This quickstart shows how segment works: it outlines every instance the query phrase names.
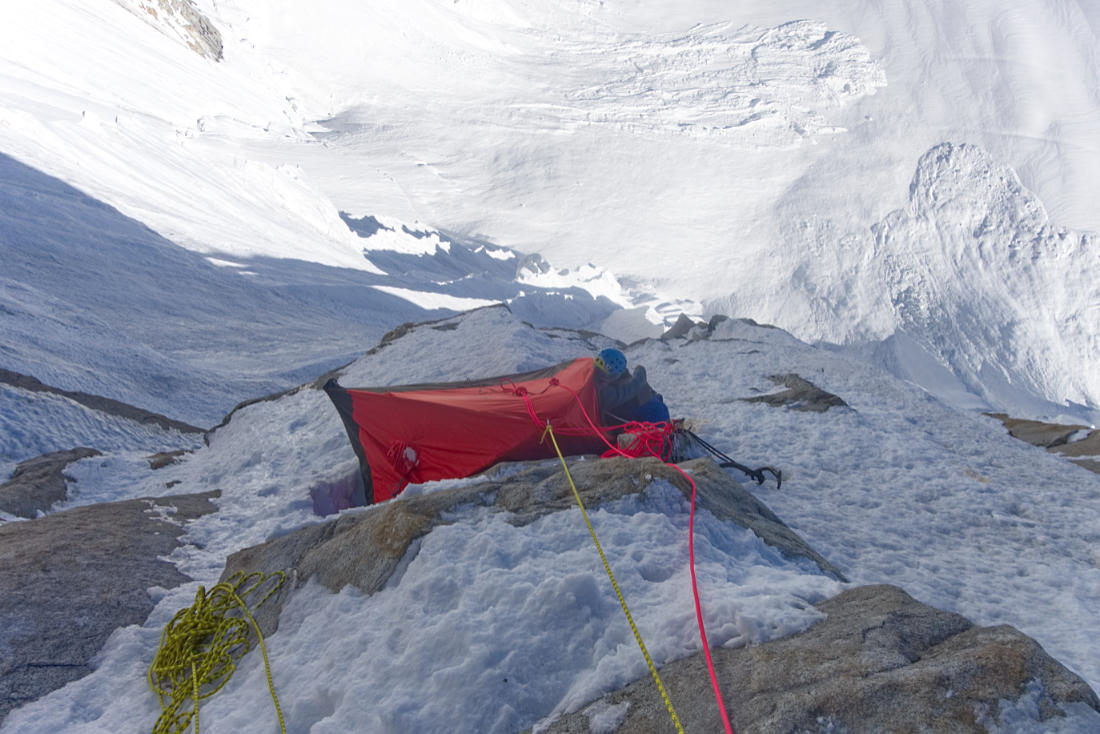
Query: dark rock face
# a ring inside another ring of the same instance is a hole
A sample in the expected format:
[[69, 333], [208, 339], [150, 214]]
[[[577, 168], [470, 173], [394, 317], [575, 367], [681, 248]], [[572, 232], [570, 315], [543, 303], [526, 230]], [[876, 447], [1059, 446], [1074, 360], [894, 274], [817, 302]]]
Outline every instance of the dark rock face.
[[[542, 516], [574, 506], [575, 501], [556, 461], [533, 464], [500, 480], [489, 477], [483, 482], [430, 494], [397, 499], [370, 511], [346, 514], [322, 525], [307, 527], [229, 556], [222, 580], [239, 571], [271, 573], [285, 570], [289, 581], [255, 613], [265, 635], [277, 628], [279, 612], [295, 590], [312, 577], [334, 592], [350, 584], [368, 595], [382, 588], [398, 566], [412, 542], [444, 522], [441, 516], [456, 505], [476, 503], [511, 513], [512, 522], [524, 526]], [[788, 557], [810, 558], [826, 573], [843, 580], [843, 576], [759, 501], [709, 459], [696, 459], [680, 465], [693, 476], [698, 488], [697, 505], [718, 517], [745, 526]], [[654, 459], [614, 459], [574, 462], [570, 467], [587, 508], [642, 491], [654, 479], [665, 479], [690, 497], [690, 486], [679, 473]]]
[[[737, 732], [987, 732], [987, 723], [997, 722], [1002, 700], [1015, 701], [1035, 690], [1040, 719], [1061, 715], [1060, 704], [1080, 703], [1095, 709], [1100, 726], [1100, 701], [1086, 683], [1048, 655], [1036, 642], [1009, 626], [978, 628], [962, 617], [921, 604], [896, 587], [881, 585], [854, 588], [817, 605], [828, 617], [801, 634], [749, 648], [711, 650], [730, 720]], [[593, 715], [619, 707], [619, 722], [609, 731], [637, 733], [667, 731], [671, 721], [651, 679], [639, 680], [580, 711], [557, 720], [544, 732], [555, 734], [589, 734]], [[686, 731], [723, 731], [702, 653], [665, 666], [659, 673]]]
[[0, 485], [0, 511], [24, 518], [34, 518], [40, 512], [45, 512], [56, 503], [63, 501], [67, 498], [66, 478], [63, 472], [69, 464], [81, 459], [99, 455], [100, 451], [90, 448], [81, 447], [72, 449], [44, 454], [18, 464], [9, 481]]
[[153, 586], [171, 588], [190, 580], [168, 562], [157, 559], [175, 550], [185, 522], [216, 510], [211, 501], [219, 492], [139, 499], [74, 508], [37, 519], [0, 524], [0, 666], [0, 721], [13, 709], [90, 673], [90, 663], [115, 628], [144, 622], [154, 605], [146, 590]]

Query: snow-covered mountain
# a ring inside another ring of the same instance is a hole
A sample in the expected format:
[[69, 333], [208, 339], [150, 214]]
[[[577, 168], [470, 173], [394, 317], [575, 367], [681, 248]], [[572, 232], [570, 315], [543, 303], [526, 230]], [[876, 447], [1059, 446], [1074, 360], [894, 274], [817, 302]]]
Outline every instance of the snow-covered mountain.
[[[744, 461], [782, 466], [786, 481], [767, 503], [855, 583], [894, 582], [924, 601], [988, 624], [1013, 623], [1097, 688], [1100, 684], [1094, 611], [1100, 599], [1097, 475], [1012, 437], [982, 410], [1094, 424], [1100, 415], [1100, 215], [1094, 207], [1100, 173], [1100, 5], [1059, 0], [855, 2], [829, 7], [802, 0], [730, 4], [703, 0], [384, 0], [299, 3], [270, 0], [19, 0], [0, 25], [0, 371], [0, 448], [0, 482], [24, 459], [84, 444], [104, 453], [69, 466], [69, 500], [49, 510], [147, 496], [220, 490], [216, 512], [193, 521], [173, 562], [196, 582], [156, 593], [153, 616], [114, 635], [90, 675], [9, 715], [5, 731], [122, 731], [154, 712], [142, 678], [161, 626], [237, 550], [318, 522], [310, 491], [344, 481], [356, 464], [331, 404], [310, 382], [334, 368], [350, 383], [377, 385], [470, 378], [529, 369], [659, 333], [679, 316], [732, 315], [710, 332], [623, 346], [700, 434]], [[470, 571], [481, 543], [508, 529], [471, 509], [470, 520], [486, 534], [459, 557], [454, 538], [430, 540], [404, 588], [374, 599], [318, 592], [293, 610], [299, 627], [273, 638], [278, 677], [301, 695], [292, 719], [304, 729], [338, 730], [379, 712], [315, 669], [312, 630], [395, 613], [448, 570], [427, 560], [447, 558]], [[843, 586], [704, 519], [704, 576], [714, 593], [715, 646], [762, 642], [811, 624], [810, 604]], [[538, 662], [555, 665], [556, 686], [532, 686], [531, 705], [498, 727], [529, 726], [646, 673], [634, 656], [558, 660], [541, 615], [466, 619], [503, 646], [535, 639]], [[650, 559], [685, 524], [682, 503], [659, 493], [605, 510], [614, 555]], [[670, 602], [686, 569], [661, 556], [658, 582], [639, 572], [631, 590], [641, 621], [670, 634], [655, 648], [659, 665], [695, 648], [682, 628], [691, 611]], [[432, 668], [431, 650], [413, 645], [386, 676], [346, 648], [340, 673], [378, 679], [383, 715], [424, 731], [440, 721], [407, 708], [401, 693]], [[794, 372], [840, 397], [849, 407], [811, 414], [746, 402]], [[265, 697], [262, 668], [254, 655], [212, 721], [258, 721]], [[224, 420], [209, 436], [98, 410], [77, 392], [123, 401], [205, 429]], [[494, 730], [464, 689], [441, 686], [434, 701], [462, 715], [460, 729]], [[595, 563], [565, 583], [611, 618]], [[552, 562], [522, 578], [550, 595], [563, 587]], [[565, 551], [578, 531], [558, 518], [539, 528]], [[188, 451], [181, 461], [152, 469], [150, 453]], [[496, 567], [487, 566], [470, 593], [492, 592]], [[414, 630], [440, 623], [440, 615], [416, 618]], [[511, 550], [531, 539], [509, 534]]]
[[[675, 340], [648, 340], [626, 350], [632, 363], [645, 364], [675, 412], [690, 416], [700, 434], [749, 465], [774, 464], [784, 471], [784, 486], [745, 484], [855, 584], [894, 583], [924, 602], [965, 615], [981, 625], [1010, 624], [1037, 639], [1045, 649], [1096, 688], [1100, 683], [1100, 646], [1094, 611], [1099, 601], [1100, 476], [1008, 436], [996, 420], [954, 410], [914, 386], [850, 358], [800, 342], [782, 330], [730, 319]], [[290, 731], [521, 731], [648, 674], [577, 508], [563, 508], [531, 524], [471, 501], [457, 508], [402, 556], [400, 574], [371, 596], [348, 587], [336, 594], [311, 581], [297, 596], [266, 647]], [[356, 474], [356, 461], [339, 416], [315, 384], [239, 408], [197, 448], [174, 463], [153, 470], [145, 447], [113, 451], [69, 465], [69, 499], [55, 510], [108, 501], [221, 490], [216, 511], [190, 523], [172, 561], [196, 582], [153, 591], [155, 609], [144, 623], [125, 626], [111, 636], [90, 674], [7, 715], [3, 732], [112, 732], [145, 730], [159, 712], [144, 676], [163, 627], [175, 612], [193, 603], [197, 583], [214, 584], [229, 553], [321, 523], [310, 498]], [[696, 519], [695, 554], [709, 641], [716, 647], [758, 644], [798, 632], [820, 619], [812, 604], [847, 587], [806, 559], [788, 559], [750, 532], [703, 512]], [[601, 505], [592, 521], [656, 665], [662, 666], [699, 649], [687, 563], [688, 503], [682, 494], [661, 483], [641, 495]], [[468, 378], [524, 370], [590, 353], [608, 341], [591, 333], [534, 329], [503, 308], [489, 308], [400, 331], [337, 373], [345, 385], [378, 385]], [[202, 731], [266, 731], [274, 725], [263, 660], [254, 652], [243, 659], [228, 688], [202, 704]], [[745, 399], [774, 393], [774, 375], [794, 373], [811, 380], [846, 404], [820, 413]], [[1100, 718], [1090, 707], [1039, 724], [1034, 704], [1014, 722], [990, 716], [990, 730], [1088, 732]], [[423, 495], [478, 481], [474, 478], [409, 486], [404, 497]], [[391, 504], [345, 511], [362, 516], [397, 509]], [[509, 466], [488, 490], [491, 496], [518, 466]], [[549, 468], [556, 486], [567, 492], [555, 459]], [[104, 420], [100, 432], [113, 437], [113, 424]]]
[[[6, 205], [0, 212], [0, 254], [6, 266], [0, 276], [0, 322], [3, 326], [4, 369], [29, 375], [57, 388], [81, 390], [124, 401], [205, 427], [215, 424], [237, 402], [291, 386], [350, 360], [396, 324], [505, 301], [533, 323], [581, 327], [603, 318], [619, 307], [605, 296], [595, 297], [581, 286], [614, 293], [617, 284], [601, 272], [556, 277], [539, 258], [524, 258], [510, 250], [474, 243], [465, 244], [406, 227], [348, 219], [358, 242], [384, 244], [378, 256], [387, 273], [272, 257], [205, 256], [173, 244], [139, 222], [61, 182], [0, 154], [0, 191]], [[16, 460], [32, 455], [9, 448]]]
[[[375, 250], [423, 253], [424, 240], [386, 237], [363, 243], [346, 221], [386, 221], [503, 251], [542, 255], [568, 282], [637, 310], [631, 318], [593, 314], [590, 325], [629, 339], [654, 332], [680, 314], [728, 313], [778, 325], [809, 341], [845, 345], [962, 405], [1094, 422], [1100, 391], [1095, 363], [1100, 354], [1096, 190], [1100, 161], [1093, 142], [1100, 127], [1096, 6], [1077, 2], [863, 3], [827, 8], [802, 1], [740, 4], [603, 1], [548, 4], [511, 0], [322, 3], [120, 0], [95, 4], [51, 0], [19, 4], [0, 33], [0, 152], [101, 200], [177, 245], [230, 262], [267, 256], [377, 273]], [[408, 283], [392, 283], [390, 294], [408, 295]]]

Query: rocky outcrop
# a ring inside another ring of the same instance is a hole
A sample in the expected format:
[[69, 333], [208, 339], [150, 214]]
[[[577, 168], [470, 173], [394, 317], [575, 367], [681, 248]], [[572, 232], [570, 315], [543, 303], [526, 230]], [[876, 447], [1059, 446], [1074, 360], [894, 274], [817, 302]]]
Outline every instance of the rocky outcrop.
[[768, 376], [774, 383], [783, 385], [786, 389], [779, 392], [743, 399], [747, 402], [761, 402], [774, 406], [784, 406], [794, 410], [813, 412], [823, 412], [833, 407], [848, 407], [846, 403], [840, 398], [819, 388], [803, 378], [795, 374]]
[[155, 470], [163, 468], [179, 462], [180, 458], [190, 453], [188, 450], [175, 450], [158, 452], [146, 458], [151, 469]]
[[[1045, 653], [1036, 642], [1009, 626], [976, 628], [966, 618], [921, 604], [896, 587], [881, 585], [854, 588], [817, 605], [827, 618], [800, 634], [749, 648], [711, 650], [730, 721], [737, 732], [869, 732], [986, 733], [1005, 711], [1023, 699], [1034, 717], [1042, 721], [1060, 715], [1065, 704], [1083, 704], [1100, 713], [1098, 697], [1081, 679]], [[539, 731], [547, 734], [634, 733], [669, 731], [669, 715], [648, 676]], [[723, 731], [702, 654], [664, 666], [659, 673], [685, 731]]]
[[1048, 449], [1066, 457], [1074, 463], [1096, 473], [1100, 473], [1100, 430], [1091, 430], [1085, 438]]
[[1074, 463], [1096, 473], [1100, 473], [1100, 431], [1083, 425], [1069, 425], [1014, 418], [1003, 413], [989, 413], [988, 415], [1001, 421], [1010, 434], [1020, 440], [1064, 456]]
[[189, 0], [114, 0], [120, 5], [148, 22], [165, 34], [179, 39], [197, 53], [218, 62], [222, 57], [223, 44], [220, 32], [206, 16]]
[[0, 511], [24, 518], [34, 518], [41, 512], [46, 512], [55, 504], [67, 499], [67, 486], [64, 471], [69, 464], [81, 459], [99, 455], [99, 451], [91, 448], [79, 447], [72, 449], [45, 454], [19, 463], [8, 481], [0, 485]]
[[0, 524], [0, 674], [0, 721], [14, 709], [91, 672], [91, 662], [115, 628], [143, 622], [155, 605], [146, 590], [152, 587], [172, 588], [190, 580], [171, 563], [159, 559], [174, 551], [187, 521], [216, 510], [211, 501], [218, 491], [199, 494], [129, 500], [68, 509], [39, 519]]
[[[894, 586], [868, 586], [849, 590], [816, 606], [826, 618], [801, 634], [746, 648], [711, 651], [735, 730], [747, 732], [848, 731], [984, 732], [1011, 708], [1037, 720], [1061, 715], [1071, 703], [1100, 714], [1100, 701], [1082, 680], [1046, 654], [1036, 642], [1009, 626], [978, 628], [962, 616], [922, 605]], [[510, 522], [523, 526], [544, 515], [574, 506], [573, 498], [556, 462], [501, 466], [482, 481], [424, 495], [402, 497], [364, 512], [346, 513], [326, 523], [301, 529], [236, 553], [227, 562], [223, 580], [236, 573], [287, 571], [288, 581], [255, 614], [266, 635], [277, 629], [280, 610], [310, 578], [335, 592], [349, 585], [368, 595], [381, 590], [400, 567], [415, 540], [448, 521], [457, 506], [474, 504], [507, 514]], [[811, 549], [777, 517], [708, 458], [682, 463], [697, 484], [697, 504], [719, 518], [746, 527], [788, 557], [811, 558], [824, 572], [839, 578], [841, 573]], [[669, 715], [648, 675], [539, 731], [575, 734], [668, 731]], [[579, 461], [570, 467], [587, 508], [640, 491], [655, 479], [663, 479], [687, 493], [690, 488], [676, 471], [652, 459]], [[664, 665], [659, 673], [686, 731], [722, 731], [702, 654]]]
[[[397, 568], [412, 541], [445, 522], [446, 512], [457, 505], [476, 503], [509, 513], [510, 521], [523, 526], [544, 515], [573, 507], [575, 502], [568, 485], [561, 480], [560, 465], [556, 461], [520, 465], [501, 465], [507, 478], [495, 479], [424, 495], [399, 498], [369, 512], [346, 514], [324, 524], [307, 527], [239, 552], [228, 558], [222, 581], [237, 572], [287, 572], [289, 581], [255, 613], [265, 634], [276, 629], [280, 610], [296, 589], [312, 578], [334, 592], [350, 585], [369, 595], [381, 589]], [[842, 580], [843, 574], [811, 548], [764, 505], [709, 459], [697, 459], [681, 464], [697, 484], [697, 505], [720, 519], [743, 525], [789, 558], [810, 558], [825, 573]], [[665, 479], [690, 497], [690, 485], [678, 472], [654, 459], [616, 459], [576, 462], [570, 468], [587, 508], [640, 492], [655, 479]]]
[[685, 314], [681, 313], [674, 324], [660, 336], [660, 339], [665, 340], [679, 339], [688, 335], [691, 331], [699, 326], [705, 326], [705, 324], [699, 324], [692, 320]]
[[1088, 426], [1056, 424], [1032, 420], [1014, 418], [1004, 413], [988, 413], [988, 415], [1001, 421], [1012, 436], [1027, 443], [1049, 449], [1067, 444], [1068, 440], [1075, 434], [1083, 430], [1088, 430]]

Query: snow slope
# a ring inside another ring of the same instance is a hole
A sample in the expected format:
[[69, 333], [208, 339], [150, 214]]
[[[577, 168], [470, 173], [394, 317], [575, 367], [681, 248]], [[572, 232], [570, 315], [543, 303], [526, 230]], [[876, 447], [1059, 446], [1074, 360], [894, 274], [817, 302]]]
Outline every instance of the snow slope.
[[905, 208], [892, 212], [873, 228], [878, 277], [887, 283], [898, 322], [897, 334], [909, 335], [941, 364], [951, 364], [968, 389], [993, 405], [1020, 402], [1019, 385], [1040, 385], [1043, 394], [1079, 404], [1093, 404], [1100, 387], [1100, 371], [1091, 368], [1100, 347], [1100, 281], [1097, 277], [1100, 260], [1096, 236], [1052, 226], [1038, 198], [1023, 188], [1012, 169], [997, 164], [979, 147], [943, 145], [933, 149], [920, 160]]
[[[382, 217], [467, 240], [539, 254], [574, 273], [592, 263], [602, 282], [567, 273], [571, 283], [666, 324], [678, 314], [730, 313], [780, 325], [806, 340], [855, 345], [887, 366], [965, 404], [1095, 422], [1100, 390], [1092, 365], [1099, 356], [1095, 194], [1100, 175], [1097, 5], [1066, 0], [854, 2], [824, 7], [801, 0], [730, 5], [706, 0], [573, 0], [551, 4], [514, 0], [323, 2], [200, 0], [195, 7], [222, 38], [221, 62], [199, 54], [177, 15], [150, 16], [145, 0], [88, 5], [67, 0], [19, 3], [0, 33], [0, 151], [80, 189], [182, 246], [220, 258], [286, 257], [379, 274], [374, 250], [420, 251], [410, 238], [362, 243], [340, 217]], [[907, 236], [880, 236], [895, 210], [913, 210], [905, 187], [927, 175], [924, 156], [945, 142], [983, 159], [952, 175], [975, 209], [1032, 212], [974, 230], [974, 209], [938, 207], [935, 227], [906, 227]], [[909, 266], [922, 253], [967, 253], [954, 267]], [[1078, 243], [1072, 253], [1046, 239], [1034, 246], [1018, 239], [1045, 228]], [[605, 325], [625, 338], [654, 331], [620, 314]], [[1030, 247], [1033, 257], [989, 257], [976, 251]], [[989, 170], [1020, 183], [988, 187]], [[420, 304], [472, 306], [438, 297]], [[925, 310], [915, 319], [912, 298]]]
[[[896, 583], [924, 602], [963, 613], [979, 624], [1013, 623], [1098, 688], [1100, 648], [1094, 611], [1100, 601], [1100, 477], [1007, 436], [997, 422], [954, 411], [917, 388], [860, 362], [805, 344], [776, 329], [727, 320], [709, 338], [646, 342], [627, 350], [632, 362], [644, 364], [676, 414], [690, 416], [702, 436], [750, 466], [767, 462], [784, 469], [784, 489], [752, 488], [786, 521], [856, 583]], [[577, 511], [560, 512], [518, 529], [471, 506], [410, 550], [404, 573], [376, 596], [313, 587], [286, 609], [280, 629], [267, 642], [290, 731], [517, 731], [648, 674]], [[74, 464], [71, 504], [220, 488], [219, 511], [193, 522], [174, 560], [197, 581], [162, 595], [149, 621], [113, 634], [93, 674], [8, 715], [2, 732], [123, 732], [147, 728], [159, 712], [143, 678], [162, 627], [176, 610], [192, 603], [196, 584], [215, 581], [227, 553], [316, 521], [308, 489], [355, 472], [355, 460], [336, 411], [322, 392], [308, 388], [242, 408], [200, 448], [181, 462], [156, 471], [134, 454], [115, 452]], [[687, 507], [681, 494], [656, 486], [641, 497], [615, 502], [592, 513], [593, 522], [650, 652], [658, 665], [697, 650], [686, 553]], [[725, 526], [704, 513], [698, 518], [696, 554], [711, 644], [742, 645], [788, 635], [815, 621], [811, 603], [843, 588], [810, 564], [787, 561], [747, 532]], [[413, 328], [346, 367], [342, 383], [376, 385], [503, 374], [589, 353], [607, 340], [560, 330], [536, 331], [499, 307]], [[203, 731], [251, 731], [274, 720], [261, 659], [254, 654], [245, 659], [228, 687], [203, 706]], [[810, 413], [739, 400], [774, 389], [769, 374], [795, 372], [840, 396], [850, 407]], [[1090, 709], [1065, 721], [1066, 731], [1089, 731], [1100, 723]], [[1035, 721], [1023, 712], [1015, 730], [1030, 730]], [[450, 483], [433, 483], [405, 490], [427, 493]]]
[[[607, 338], [533, 330], [519, 323], [599, 329], [630, 339], [660, 330], [649, 322], [722, 311], [780, 325], [795, 335], [728, 321], [708, 340], [644, 343], [631, 349], [678, 412], [693, 417], [704, 436], [745, 462], [779, 464], [788, 478], [781, 492], [760, 491], [778, 513], [857, 583], [886, 581], [982, 624], [1013, 623], [1100, 688], [1094, 611], [1100, 600], [1098, 477], [1007, 436], [995, 421], [951, 408], [876, 364], [966, 408], [1095, 421], [1100, 404], [1100, 253], [1096, 248], [1100, 118], [1099, 5], [1068, 0], [777, 2], [535, 0], [198, 1], [195, 7], [221, 35], [222, 60], [196, 53], [186, 19], [149, 13], [150, 1], [20, 0], [0, 23], [0, 365], [62, 388], [95, 392], [200, 425], [212, 425], [236, 402], [302, 383], [361, 354], [392, 326], [498, 301], [512, 306], [465, 315], [452, 332], [420, 327], [349, 366], [346, 381], [373, 384], [452, 379], [528, 369], [589, 352]], [[131, 425], [51, 395], [0, 388], [0, 473], [40, 452], [88, 442], [107, 453], [72, 467], [71, 505], [174, 491], [223, 490], [220, 512], [197, 521], [177, 562], [203, 584], [215, 579], [226, 553], [314, 521], [308, 489], [345, 477], [355, 463], [328, 400], [310, 388], [241, 409], [185, 462], [152, 473], [145, 457], [156, 450], [196, 446], [194, 439]], [[291, 715], [299, 729], [340, 730], [361, 719], [425, 730], [406, 691], [434, 670], [437, 648], [408, 638], [391, 677], [349, 648], [330, 657], [381, 691], [378, 699], [344, 687], [345, 676], [313, 667], [321, 619], [362, 630], [361, 647], [378, 645], [362, 617], [417, 605], [455, 570], [428, 560], [478, 552], [487, 537], [513, 552], [567, 553], [580, 570], [568, 577], [538, 554], [510, 582], [531, 584], [551, 598], [568, 592], [605, 625], [585, 642], [592, 651], [616, 646], [624, 634], [568, 518], [548, 520], [538, 540], [473, 516], [474, 534], [431, 538], [405, 584], [370, 600], [318, 591], [274, 641], [278, 679], [304, 692]], [[521, 677], [535, 674], [505, 651], [535, 640], [535, 657], [555, 670], [554, 685], [531, 686], [523, 707], [488, 721], [463, 689], [436, 683], [433, 700], [461, 714], [471, 731], [526, 726], [640, 674], [630, 654], [564, 659], [542, 632], [556, 608], [493, 616], [470, 608], [468, 633], [487, 646], [484, 656], [454, 663], [471, 680], [504, 659]], [[717, 625], [715, 643], [758, 641], [810, 623], [806, 602], [834, 593], [836, 585], [704, 519], [706, 580], [730, 625]], [[195, 593], [192, 584], [165, 596], [147, 624], [118, 632], [93, 675], [9, 716], [3, 731], [123, 731], [152, 716], [141, 678], [162, 624]], [[647, 557], [670, 573], [666, 584], [626, 575], [630, 595], [662, 661], [691, 651], [680, 605], [683, 556], [668, 554], [685, 509], [659, 492], [599, 514], [614, 538], [611, 555]], [[739, 402], [792, 371], [841, 396], [853, 409], [810, 415]], [[226, 729], [267, 716], [261, 673], [251, 659], [216, 712]], [[486, 573], [449, 599], [463, 603], [500, 591]], [[468, 622], [426, 613], [411, 626], [416, 634]], [[489, 697], [487, 708], [503, 712], [511, 701]]]
[[[1093, 204], [1100, 167], [1097, 6], [1074, 2], [864, 2], [824, 8], [812, 3], [619, 2], [546, 4], [498, 0], [440, 6], [426, 2], [347, 7], [336, 3], [304, 20], [278, 1], [243, 12], [224, 2], [216, 11], [278, 65], [286, 84], [299, 90], [303, 112], [326, 119], [323, 139], [400, 183], [419, 218], [458, 231], [475, 232], [572, 266], [591, 261], [666, 296], [703, 300], [701, 313], [734, 313], [788, 328], [804, 339], [840, 343], [916, 339], [930, 361], [952, 373], [955, 384], [986, 401], [1020, 393], [1012, 408], [1053, 415], [1100, 401], [1093, 363], [1099, 355], [1096, 278], [1100, 257], [1092, 240], [1083, 240], [1073, 258], [1063, 258], [1055, 248], [1034, 247], [1036, 259], [969, 258], [968, 266], [936, 271], [956, 297], [932, 295], [942, 319], [915, 320], [901, 291], [921, 287], [922, 273], [866, 266], [888, 258], [907, 264], [911, 245], [874, 234], [894, 210], [909, 206], [906, 185], [922, 172], [924, 155], [943, 143], [976, 146], [986, 163], [957, 173], [957, 188], [974, 190], [976, 208], [1051, 210], [1048, 227], [1080, 240], [1100, 227]], [[1018, 247], [1020, 222], [969, 230], [973, 211], [939, 209], [938, 226], [920, 231], [922, 253]], [[351, 212], [371, 206], [379, 189], [371, 176], [354, 179], [313, 155], [307, 165], [326, 191]], [[1021, 359], [987, 349], [989, 334], [1004, 329], [1031, 355]], [[986, 169], [1002, 169], [1020, 184], [996, 189], [984, 182]], [[968, 287], [975, 280], [1000, 282], [1002, 293]], [[1043, 288], [1053, 279], [1074, 287]]]
[[61, 395], [46, 395], [0, 383], [0, 476], [7, 480], [19, 462], [47, 453], [66, 450], [79, 446], [93, 446], [105, 452], [132, 452], [146, 457], [161, 451], [197, 448], [201, 443], [201, 435], [183, 433], [153, 424], [147, 424], [123, 417], [108, 415]]
[[[114, 398], [195, 424], [212, 425], [237, 401], [287, 386], [345, 361], [385, 330], [366, 317], [360, 326], [347, 316], [365, 316], [372, 302], [398, 317], [425, 313], [396, 298], [362, 295], [355, 310], [345, 316], [325, 302], [330, 296], [325, 281], [301, 267], [280, 283], [280, 261], [252, 262], [253, 269], [221, 266], [165, 240], [141, 224], [66, 185], [4, 156], [0, 156], [0, 188], [6, 204], [0, 215], [0, 254], [5, 264], [0, 276], [4, 366], [60, 388], [81, 390]], [[313, 280], [310, 294], [295, 294], [292, 283]]]
[[[0, 355], [3, 368], [30, 375], [53, 387], [99, 394], [201, 426], [212, 426], [238, 402], [288, 388], [353, 359], [389, 329], [405, 321], [422, 320], [492, 303], [508, 302], [531, 323], [586, 327], [604, 318], [617, 307], [606, 295], [596, 299], [573, 278], [552, 279], [521, 265], [513, 250], [450, 241], [435, 233], [401, 229], [351, 233], [361, 244], [384, 238], [387, 251], [378, 253], [387, 274], [272, 257], [206, 257], [168, 241], [139, 222], [61, 182], [0, 153], [0, 262]], [[44, 443], [19, 430], [20, 439], [6, 437], [0, 461], [19, 461], [41, 453]], [[591, 289], [622, 298], [619, 285], [602, 274], [587, 274]], [[14, 421], [22, 409], [0, 399]]]

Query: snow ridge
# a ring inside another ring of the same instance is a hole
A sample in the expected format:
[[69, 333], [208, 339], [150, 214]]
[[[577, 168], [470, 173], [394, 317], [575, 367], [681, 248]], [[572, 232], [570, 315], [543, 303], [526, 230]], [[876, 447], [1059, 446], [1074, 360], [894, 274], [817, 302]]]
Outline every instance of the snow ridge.
[[1095, 278], [1100, 258], [1095, 236], [1052, 226], [1040, 201], [1021, 184], [1015, 172], [976, 146], [945, 143], [930, 150], [919, 161], [906, 206], [891, 213], [874, 227], [876, 267], [880, 268], [897, 321], [897, 328], [950, 369], [975, 393], [993, 404], [1013, 403], [1013, 393], [1022, 389], [1053, 403], [1069, 401], [1100, 406], [1100, 372], [1081, 367], [1100, 362], [1100, 282]]

